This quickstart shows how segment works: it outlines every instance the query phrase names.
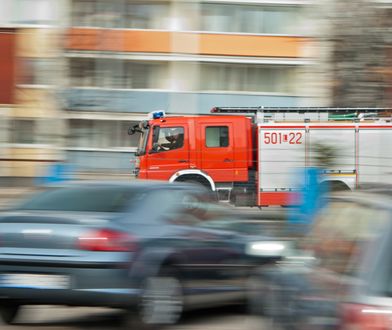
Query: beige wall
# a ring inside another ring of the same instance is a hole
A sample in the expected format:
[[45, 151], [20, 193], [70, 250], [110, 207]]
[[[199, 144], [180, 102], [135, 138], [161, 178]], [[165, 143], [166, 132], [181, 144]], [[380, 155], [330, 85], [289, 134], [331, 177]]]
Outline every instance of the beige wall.
[[17, 107], [13, 108], [12, 114], [14, 117], [21, 118], [51, 118], [59, 116], [59, 111], [57, 103], [55, 97], [55, 91], [50, 88], [42, 88], [19, 86], [16, 89], [16, 93]]
[[[3, 160], [0, 165], [3, 169], [0, 172], [0, 176], [23, 177], [32, 177], [41, 176], [47, 173], [49, 167], [53, 162], [62, 158], [62, 154], [59, 148], [59, 138], [63, 135], [62, 131], [63, 127], [59, 125], [60, 130], [54, 132], [52, 127], [39, 126], [43, 119], [57, 119], [61, 120], [62, 116], [61, 108], [56, 97], [57, 80], [61, 80], [61, 72], [56, 70], [52, 72], [52, 67], [46, 67], [44, 64], [43, 69], [48, 69], [47, 73], [50, 81], [44, 79], [34, 80], [30, 83], [25, 83], [20, 77], [15, 89], [15, 101], [16, 105], [10, 109], [8, 119], [12, 121], [16, 119], [32, 119], [37, 120], [37, 124], [40, 128], [34, 133], [37, 135], [50, 133], [53, 139], [42, 144], [23, 145], [9, 144], [7, 148], [3, 146]], [[31, 61], [42, 60], [46, 64], [45, 60], [52, 60], [60, 57], [61, 54], [59, 30], [52, 28], [29, 28], [29, 29], [18, 29], [16, 49], [17, 63], [16, 71], [19, 77], [26, 73], [23, 66], [25, 61]], [[38, 138], [37, 141], [44, 140]]]
[[37, 28], [35, 29], [20, 29], [18, 33], [17, 44], [17, 56], [22, 57], [31, 57], [35, 58], [50, 57], [55, 57], [60, 55], [59, 51], [60, 49], [60, 41], [59, 34], [58, 30], [51, 28]]
[[51, 148], [21, 147], [10, 147], [7, 152], [9, 159], [13, 159], [13, 161], [9, 161], [3, 162], [2, 166], [7, 170], [8, 176], [19, 177], [30, 177], [41, 176], [46, 174], [50, 165], [53, 164], [52, 160], [60, 158], [59, 151]]

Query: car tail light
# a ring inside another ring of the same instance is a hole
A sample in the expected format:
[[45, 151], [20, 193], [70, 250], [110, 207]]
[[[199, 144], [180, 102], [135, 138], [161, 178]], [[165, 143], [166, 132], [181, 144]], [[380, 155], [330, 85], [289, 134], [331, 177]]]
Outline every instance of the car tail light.
[[375, 306], [371, 306], [356, 304], [343, 304], [343, 313], [341, 321], [341, 330], [387, 330], [392, 329], [392, 309], [389, 309]]
[[94, 230], [89, 232], [85, 235], [79, 237], [78, 242], [78, 247], [83, 250], [96, 251], [106, 251], [117, 252], [136, 251], [137, 245], [135, 238], [130, 234], [119, 231], [108, 229], [100, 229], [98, 230]]

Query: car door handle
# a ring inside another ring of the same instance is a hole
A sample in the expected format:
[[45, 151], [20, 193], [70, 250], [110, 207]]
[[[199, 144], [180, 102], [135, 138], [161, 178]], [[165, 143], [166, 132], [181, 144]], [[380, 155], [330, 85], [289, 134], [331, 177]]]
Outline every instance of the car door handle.
[[225, 157], [224, 162], [231, 162], [234, 160], [226, 158]]
[[181, 159], [177, 161], [180, 163], [186, 163], [189, 161], [187, 160]]

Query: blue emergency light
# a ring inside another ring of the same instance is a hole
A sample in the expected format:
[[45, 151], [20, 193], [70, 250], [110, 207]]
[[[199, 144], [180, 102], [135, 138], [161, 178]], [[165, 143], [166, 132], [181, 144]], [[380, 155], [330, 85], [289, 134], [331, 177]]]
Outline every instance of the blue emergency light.
[[153, 113], [153, 117], [154, 119], [158, 119], [164, 117], [164, 112], [162, 111], [158, 112]]
[[156, 119], [163, 118], [165, 115], [166, 114], [162, 111], [156, 111], [158, 112], [154, 112], [152, 115], [152, 118]]
[[151, 119], [156, 119], [163, 118], [165, 116], [165, 112], [162, 110], [158, 111], [154, 111], [148, 114], [148, 117]]

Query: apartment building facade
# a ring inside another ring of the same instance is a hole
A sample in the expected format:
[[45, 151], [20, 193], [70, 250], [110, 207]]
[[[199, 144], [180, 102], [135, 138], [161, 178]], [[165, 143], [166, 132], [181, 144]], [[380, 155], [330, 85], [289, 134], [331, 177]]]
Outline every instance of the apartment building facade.
[[312, 105], [314, 94], [304, 87], [307, 66], [312, 63], [311, 44], [307, 15], [308, 2], [297, 0], [241, 1], [219, 0], [198, 1], [164, 0], [137, 1], [133, 0], [69, 0], [68, 5], [70, 14], [69, 27], [65, 40], [65, 54], [69, 82], [63, 93], [68, 121], [67, 157], [81, 168], [111, 168], [130, 170], [129, 159], [137, 144], [136, 138], [127, 136], [127, 127], [133, 122], [145, 118], [147, 112], [163, 108], [167, 113], [190, 114], [208, 113], [213, 106], [283, 106]]
[[[46, 175], [52, 164], [65, 160], [74, 165], [75, 171], [94, 172], [130, 173], [132, 166], [129, 162], [137, 147], [137, 136], [127, 136], [127, 127], [144, 118], [148, 112], [160, 109], [172, 114], [207, 114], [212, 106], [314, 106], [331, 105], [334, 80], [330, 59], [331, 43], [325, 42], [328, 37], [328, 15], [324, 15], [324, 21], [315, 18], [321, 9], [309, 0], [39, 0], [3, 0], [0, 15], [0, 65], [5, 66], [2, 70], [0, 97], [0, 176], [33, 178]], [[383, 7], [390, 8], [391, 0], [373, 0]], [[326, 13], [334, 5], [332, 0], [324, 4]], [[320, 36], [324, 39], [322, 48], [315, 40]]]

